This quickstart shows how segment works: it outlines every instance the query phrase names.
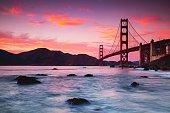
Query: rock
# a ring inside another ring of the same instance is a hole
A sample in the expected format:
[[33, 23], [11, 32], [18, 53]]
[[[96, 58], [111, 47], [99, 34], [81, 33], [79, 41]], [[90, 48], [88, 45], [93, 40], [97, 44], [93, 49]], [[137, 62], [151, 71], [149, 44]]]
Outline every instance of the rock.
[[87, 100], [82, 98], [71, 98], [73, 99], [68, 99], [66, 102], [71, 105], [80, 105], [89, 104], [91, 103]]
[[154, 70], [157, 71], [159, 70], [155, 68]]
[[129, 64], [128, 68], [134, 68], [136, 66], [130, 65]]
[[150, 69], [148, 67], [144, 67], [144, 69], [142, 70], [148, 71]]
[[36, 74], [36, 76], [49, 76], [46, 74]]
[[110, 65], [110, 67], [115, 67], [115, 65]]
[[83, 76], [85, 77], [93, 77], [93, 74], [87, 74], [85, 75]]
[[148, 76], [139, 76], [142, 78], [148, 78]]
[[170, 70], [170, 67], [163, 66], [162, 65], [161, 70], [165, 71]]
[[94, 111], [101, 111], [103, 109], [99, 108], [95, 108]]
[[14, 80], [17, 80], [26, 78], [35, 79], [39, 79], [35, 77], [33, 77], [21, 76], [16, 77]]
[[38, 81], [36, 77], [30, 77], [24, 76], [20, 76], [15, 79], [16, 81], [17, 79], [17, 84], [22, 85], [27, 85], [34, 84], [38, 84], [42, 82]]
[[69, 76], [78, 76], [75, 74], [68, 74], [70, 75], [66, 75]]
[[134, 82], [130, 85], [133, 87], [139, 86], [139, 83], [135, 82]]
[[57, 68], [53, 68], [52, 70], [59, 70]]

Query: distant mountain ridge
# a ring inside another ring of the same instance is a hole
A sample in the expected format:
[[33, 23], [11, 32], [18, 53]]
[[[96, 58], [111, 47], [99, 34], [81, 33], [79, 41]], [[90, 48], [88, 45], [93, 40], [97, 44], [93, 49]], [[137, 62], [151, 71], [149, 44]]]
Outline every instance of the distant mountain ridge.
[[39, 48], [37, 49], [25, 52], [20, 53], [18, 54], [14, 54], [4, 50], [0, 49], [0, 65], [5, 65], [3, 66], [10, 65], [20, 65], [43, 66], [93, 66], [98, 65], [98, 60], [94, 57], [84, 54], [73, 55], [68, 53], [64, 53], [61, 51], [52, 51], [45, 48]]

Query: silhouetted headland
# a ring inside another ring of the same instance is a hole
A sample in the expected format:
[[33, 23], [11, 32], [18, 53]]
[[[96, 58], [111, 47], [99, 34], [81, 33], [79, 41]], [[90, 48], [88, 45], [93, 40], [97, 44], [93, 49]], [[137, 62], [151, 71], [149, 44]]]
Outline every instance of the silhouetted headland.
[[33, 50], [16, 54], [11, 53], [4, 50], [0, 50], [0, 65], [30, 65], [47, 66], [93, 66], [98, 65], [98, 60], [94, 57], [84, 54], [73, 55], [68, 53], [64, 53], [61, 51], [52, 51], [45, 48], [40, 48]]

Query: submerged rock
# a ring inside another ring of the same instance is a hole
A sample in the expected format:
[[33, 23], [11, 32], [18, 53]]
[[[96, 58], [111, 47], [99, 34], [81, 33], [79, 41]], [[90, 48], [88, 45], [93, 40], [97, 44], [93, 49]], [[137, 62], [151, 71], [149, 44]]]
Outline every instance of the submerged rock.
[[87, 100], [82, 98], [71, 98], [73, 99], [68, 99], [66, 102], [71, 105], [80, 105], [89, 104], [91, 103]]
[[135, 82], [134, 82], [130, 85], [133, 87], [139, 86], [139, 83]]
[[75, 74], [68, 74], [70, 75], [66, 75], [69, 76], [78, 76]]
[[153, 70], [158, 71], [158, 69], [156, 68]]
[[36, 76], [49, 76], [46, 74], [36, 74]]
[[83, 76], [85, 77], [93, 77], [93, 74], [87, 74], [85, 75]]
[[148, 71], [150, 69], [148, 67], [144, 67], [144, 69], [142, 70]]
[[26, 78], [35, 79], [39, 79], [35, 77], [33, 77], [21, 76], [16, 77], [14, 80], [17, 80]]
[[53, 68], [52, 70], [59, 70], [57, 68]]
[[101, 111], [103, 109], [99, 108], [95, 108], [94, 111]]
[[134, 68], [136, 66], [130, 65], [129, 64], [128, 68]]
[[24, 76], [20, 76], [15, 79], [16, 81], [17, 79], [17, 84], [22, 85], [27, 85], [34, 84], [38, 84], [42, 82], [38, 81], [36, 77], [30, 77]]
[[148, 78], [148, 76], [139, 76], [142, 78]]
[[115, 65], [110, 65], [110, 67], [115, 67]]

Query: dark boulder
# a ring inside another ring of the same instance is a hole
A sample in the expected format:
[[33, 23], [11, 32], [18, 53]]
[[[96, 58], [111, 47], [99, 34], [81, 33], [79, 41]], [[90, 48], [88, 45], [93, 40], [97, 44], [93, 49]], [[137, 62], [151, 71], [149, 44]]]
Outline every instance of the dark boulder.
[[158, 71], [158, 69], [156, 68], [153, 70]]
[[66, 102], [71, 105], [82, 105], [89, 104], [91, 103], [87, 100], [82, 98], [71, 98], [73, 99], [68, 99]]
[[75, 74], [69, 74], [66, 76], [78, 76]]
[[53, 68], [52, 70], [59, 70], [57, 68]]
[[144, 69], [142, 70], [148, 71], [150, 69], [148, 67], [144, 67]]
[[128, 68], [135, 68], [135, 66], [131, 65], [129, 65]]
[[110, 65], [110, 67], [115, 67], [115, 65]]
[[95, 108], [94, 111], [101, 111], [103, 109], [99, 108]]
[[36, 84], [38, 84], [42, 82], [38, 81], [36, 77], [30, 77], [24, 76], [20, 76], [15, 79], [16, 81], [17, 79], [17, 84], [22, 85]]
[[130, 84], [132, 85], [130, 86], [135, 87], [140, 85], [138, 84], [140, 83], [134, 82]]
[[49, 76], [46, 74], [36, 74], [36, 76]]
[[148, 76], [139, 76], [142, 78], [148, 78]]
[[16, 77], [14, 80], [17, 80], [26, 78], [35, 79], [39, 79], [35, 77], [33, 77], [21, 76]]
[[83, 76], [85, 77], [93, 77], [93, 74], [87, 74], [85, 75]]

